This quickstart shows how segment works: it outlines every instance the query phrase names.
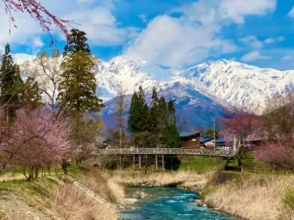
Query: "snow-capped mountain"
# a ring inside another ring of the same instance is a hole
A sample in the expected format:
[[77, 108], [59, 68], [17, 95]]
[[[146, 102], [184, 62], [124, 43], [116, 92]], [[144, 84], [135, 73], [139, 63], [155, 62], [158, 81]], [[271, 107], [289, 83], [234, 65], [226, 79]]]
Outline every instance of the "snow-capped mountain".
[[155, 86], [159, 92], [159, 95], [163, 95], [168, 99], [174, 100], [176, 106], [178, 123], [189, 128], [195, 127], [204, 127], [211, 128], [212, 119], [224, 117], [226, 109], [239, 110], [261, 114], [265, 110], [266, 104], [273, 96], [282, 96], [290, 92], [294, 92], [294, 71], [280, 71], [272, 69], [264, 69], [232, 61], [222, 60], [200, 64], [183, 70], [172, 70], [158, 66], [154, 66], [140, 60], [129, 60], [124, 57], [118, 57], [108, 62], [102, 62], [97, 69], [97, 80], [102, 95], [106, 102], [106, 106], [102, 112], [103, 118], [105, 119], [108, 126], [114, 123], [111, 116], [115, 110], [115, 105], [116, 101], [115, 97], [120, 83], [122, 84], [127, 95], [126, 100], [126, 108], [128, 110], [132, 92], [142, 85], [147, 94], [146, 95], [147, 100], [150, 100], [151, 89]]
[[[290, 92], [294, 92], [294, 70], [280, 71], [272, 69], [265, 69], [256, 67], [233, 61], [221, 60], [212, 62], [208, 62], [180, 70], [170, 69], [164, 67], [151, 64], [139, 59], [134, 60], [124, 56], [119, 56], [107, 62], [98, 62], [95, 68], [97, 82], [98, 86], [97, 95], [103, 98], [106, 105], [102, 112], [102, 115], [106, 121], [110, 121], [115, 108], [115, 99], [120, 83], [127, 94], [126, 103], [126, 109], [130, 108], [129, 107], [131, 95], [141, 84], [146, 92], [146, 99], [150, 101], [150, 95], [152, 87], [156, 87], [160, 95], [164, 95], [168, 99], [174, 99], [178, 114], [178, 119], [182, 124], [189, 123], [193, 126], [209, 126], [213, 118], [219, 118], [224, 116], [224, 109], [242, 109], [240, 110], [261, 114], [265, 110], [266, 104], [272, 97], [279, 96], [283, 96]], [[16, 63], [21, 63], [27, 58], [23, 55], [14, 57], [21, 59]], [[28, 57], [30, 66], [36, 66], [31, 57]], [[62, 60], [52, 60], [52, 65], [56, 66]], [[41, 82], [47, 82], [43, 78]], [[51, 63], [50, 58], [47, 62]]]
[[121, 83], [125, 89], [127, 94], [132, 94], [135, 89], [140, 85], [148, 92], [154, 86], [164, 93], [164, 91], [171, 91], [178, 96], [184, 97], [185, 96], [190, 97], [191, 101], [188, 104], [195, 104], [196, 101], [194, 92], [212, 100], [216, 103], [225, 107], [231, 108], [231, 107], [260, 114], [264, 111], [267, 101], [276, 96], [282, 96], [289, 92], [294, 92], [294, 71], [280, 71], [272, 69], [264, 69], [232, 61], [222, 60], [214, 62], [209, 62], [201, 64], [182, 70], [170, 70], [162, 67], [149, 65], [142, 61], [129, 60], [123, 57], [119, 57], [107, 62], [102, 62], [97, 71], [97, 81], [102, 91], [102, 95], [106, 100], [115, 96], [119, 83]]

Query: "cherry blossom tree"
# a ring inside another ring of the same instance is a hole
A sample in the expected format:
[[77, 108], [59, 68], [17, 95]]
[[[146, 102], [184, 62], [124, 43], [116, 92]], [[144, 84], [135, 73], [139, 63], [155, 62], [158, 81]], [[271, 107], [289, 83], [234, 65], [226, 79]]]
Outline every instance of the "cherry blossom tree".
[[29, 181], [30, 180], [35, 177], [37, 177], [38, 169], [44, 167], [49, 167], [61, 163], [68, 154], [70, 150], [69, 130], [65, 121], [60, 117], [57, 119], [54, 115], [43, 110], [37, 110], [30, 112], [25, 110], [21, 110], [17, 112], [16, 118], [12, 126], [10, 139], [7, 144], [6, 151], [10, 155], [12, 155], [12, 164], [22, 166], [29, 169], [29, 174], [24, 173]]
[[258, 123], [258, 119], [255, 115], [247, 113], [235, 113], [230, 116], [230, 118], [222, 119], [220, 120], [222, 127], [220, 134], [224, 136], [225, 140], [228, 145], [232, 145], [235, 138], [237, 139], [240, 145], [238, 151], [240, 152], [236, 155], [236, 159], [238, 160], [238, 165], [242, 165], [241, 160], [245, 158], [246, 156], [246, 150], [244, 144], [245, 140], [247, 136], [252, 134], [257, 131]]
[[255, 150], [255, 154], [256, 158], [271, 165], [276, 168], [283, 169], [294, 170], [294, 94], [290, 94], [286, 96], [273, 99], [269, 102], [265, 113], [261, 119], [262, 121], [261, 125], [262, 125], [264, 144]]
[[234, 136], [242, 141], [249, 135], [256, 131], [258, 126], [258, 119], [255, 115], [247, 113], [233, 113], [235, 114], [231, 114], [229, 118], [221, 119], [220, 121], [222, 126], [221, 135], [223, 135], [224, 136], [227, 143], [232, 143]]
[[15, 19], [12, 12], [19, 11], [24, 13], [25, 12], [31, 15], [40, 25], [45, 32], [50, 32], [51, 29], [54, 24], [68, 39], [69, 35], [67, 25], [68, 27], [69, 22], [70, 21], [61, 19], [54, 15], [45, 8], [41, 3], [36, 0], [0, 0], [0, 5], [2, 2], [2, 5], [9, 17], [10, 22], [12, 22], [13, 26], [16, 27], [15, 23]]

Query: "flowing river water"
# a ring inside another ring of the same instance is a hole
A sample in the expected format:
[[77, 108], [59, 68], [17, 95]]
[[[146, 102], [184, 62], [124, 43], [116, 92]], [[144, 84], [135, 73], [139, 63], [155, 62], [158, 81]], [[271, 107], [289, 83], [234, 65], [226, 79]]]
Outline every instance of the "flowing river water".
[[192, 191], [175, 188], [161, 187], [143, 187], [137, 186], [135, 187], [129, 187], [129, 194], [135, 197], [139, 194], [147, 195], [146, 197], [141, 199], [130, 208], [126, 210], [121, 211], [120, 215], [123, 220], [181, 220], [234, 220], [237, 218], [203, 207], [199, 207], [194, 201], [199, 198], [198, 194]]

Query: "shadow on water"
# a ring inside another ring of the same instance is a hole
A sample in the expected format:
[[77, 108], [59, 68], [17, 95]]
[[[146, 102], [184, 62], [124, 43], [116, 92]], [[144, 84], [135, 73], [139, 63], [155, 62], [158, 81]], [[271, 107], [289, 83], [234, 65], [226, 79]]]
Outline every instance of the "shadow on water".
[[200, 207], [196, 205], [195, 200], [199, 199], [199, 195], [194, 192], [171, 187], [142, 187], [137, 186], [133, 187], [129, 187], [129, 194], [134, 195], [139, 192], [147, 195], [147, 197], [139, 200], [139, 202], [132, 207], [132, 210], [125, 210], [121, 211], [121, 219], [126, 220], [141, 220], [145, 219], [154, 220], [198, 220], [233, 220], [237, 218], [235, 218], [223, 213], [218, 212], [204, 207]]

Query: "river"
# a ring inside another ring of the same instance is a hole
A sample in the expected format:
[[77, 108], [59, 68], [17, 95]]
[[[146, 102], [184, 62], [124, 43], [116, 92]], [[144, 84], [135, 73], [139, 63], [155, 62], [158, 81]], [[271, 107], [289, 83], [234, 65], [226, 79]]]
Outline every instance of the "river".
[[129, 187], [128, 194], [134, 197], [139, 194], [147, 195], [146, 198], [140, 199], [131, 209], [120, 211], [121, 219], [128, 220], [186, 220], [234, 220], [235, 218], [225, 214], [204, 207], [200, 207], [195, 204], [194, 200], [199, 198], [198, 194], [192, 191], [175, 188], [161, 187], [143, 187], [138, 186], [134, 187]]

